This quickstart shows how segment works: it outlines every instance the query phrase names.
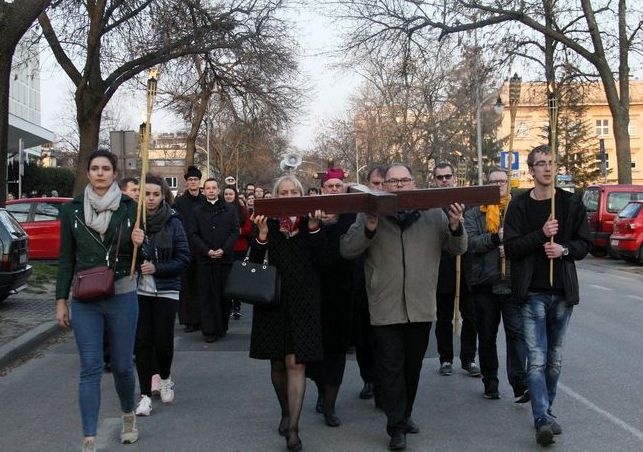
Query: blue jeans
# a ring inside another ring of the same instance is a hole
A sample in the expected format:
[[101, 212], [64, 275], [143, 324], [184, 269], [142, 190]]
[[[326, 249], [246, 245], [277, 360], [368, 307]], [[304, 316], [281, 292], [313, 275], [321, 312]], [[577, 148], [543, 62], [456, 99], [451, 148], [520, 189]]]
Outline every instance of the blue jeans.
[[527, 383], [526, 369], [527, 353], [523, 333], [520, 305], [514, 302], [510, 294], [502, 295], [492, 293], [491, 286], [479, 286], [473, 289], [473, 298], [475, 307], [479, 346], [478, 347], [480, 366], [484, 384], [498, 382], [498, 370], [499, 366], [496, 341], [499, 325], [502, 317], [506, 341], [506, 367], [508, 380], [513, 389], [514, 395], [519, 396], [524, 393]]
[[562, 347], [568, 324], [574, 307], [567, 304], [561, 293], [539, 293], [529, 292], [526, 303], [522, 306], [522, 314], [525, 339], [528, 350], [528, 378], [532, 409], [535, 423], [540, 420], [550, 419], [549, 414], [555, 398], [558, 380], [561, 372], [562, 362]]
[[72, 298], [71, 309], [73, 330], [80, 357], [79, 399], [84, 436], [96, 436], [101, 396], [101, 379], [103, 371], [103, 331], [107, 331], [110, 343], [112, 372], [122, 412], [132, 412], [135, 407], [135, 376], [133, 364], [133, 355], [138, 313], [138, 302], [136, 292], [132, 292], [116, 295], [109, 299], [93, 302], [81, 302]]

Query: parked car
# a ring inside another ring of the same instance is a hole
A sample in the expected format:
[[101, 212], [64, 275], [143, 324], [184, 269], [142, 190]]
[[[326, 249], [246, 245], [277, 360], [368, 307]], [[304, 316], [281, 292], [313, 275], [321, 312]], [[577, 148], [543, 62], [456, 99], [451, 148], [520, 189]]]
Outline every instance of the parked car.
[[617, 184], [600, 184], [587, 187], [583, 195], [582, 199], [587, 211], [589, 227], [593, 240], [593, 247], [590, 253], [595, 256], [603, 256], [609, 254], [617, 258], [615, 251], [611, 250], [610, 245], [609, 238], [612, 233], [614, 220], [618, 212], [622, 210], [630, 201], [643, 200], [643, 185]]
[[610, 246], [620, 257], [629, 262], [639, 262], [643, 264], [643, 201], [635, 201], [629, 203], [619, 212], [614, 224], [614, 229], [610, 239]]
[[60, 251], [60, 223], [58, 219], [59, 209], [62, 204], [69, 202], [72, 198], [59, 197], [55, 198], [24, 198], [7, 201], [6, 208], [23, 227], [30, 239], [29, 260], [58, 260]]
[[21, 226], [4, 208], [0, 208], [0, 249], [1, 253], [0, 266], [0, 301], [6, 299], [9, 295], [17, 293], [26, 287], [28, 279], [32, 272], [32, 267], [28, 263], [29, 238], [24, 230]]

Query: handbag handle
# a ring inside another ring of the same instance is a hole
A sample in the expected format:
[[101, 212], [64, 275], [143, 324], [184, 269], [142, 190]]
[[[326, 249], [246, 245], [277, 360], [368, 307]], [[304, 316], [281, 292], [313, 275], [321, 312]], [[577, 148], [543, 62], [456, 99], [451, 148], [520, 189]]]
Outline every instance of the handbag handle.
[[[264, 256], [262, 265], [262, 269], [264, 269], [265, 270], [268, 266], [268, 256], [269, 252], [270, 251], [266, 250]], [[248, 251], [247, 249], [246, 255], [242, 263], [243, 266], [246, 266], [248, 261], [249, 261], [250, 247], [248, 247]]]

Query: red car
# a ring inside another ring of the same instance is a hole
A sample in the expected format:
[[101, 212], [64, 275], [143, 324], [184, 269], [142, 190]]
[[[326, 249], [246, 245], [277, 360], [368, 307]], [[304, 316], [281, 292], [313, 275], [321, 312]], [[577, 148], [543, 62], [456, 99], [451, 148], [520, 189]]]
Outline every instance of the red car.
[[632, 201], [625, 206], [618, 214], [618, 216], [615, 220], [613, 233], [610, 237], [610, 246], [620, 257], [629, 262], [638, 262], [643, 264], [643, 201]]
[[48, 197], [44, 198], [24, 198], [7, 201], [6, 208], [22, 226], [29, 238], [29, 260], [58, 260], [60, 251], [60, 223], [58, 219], [59, 207], [63, 204], [69, 202], [73, 198], [55, 198]]

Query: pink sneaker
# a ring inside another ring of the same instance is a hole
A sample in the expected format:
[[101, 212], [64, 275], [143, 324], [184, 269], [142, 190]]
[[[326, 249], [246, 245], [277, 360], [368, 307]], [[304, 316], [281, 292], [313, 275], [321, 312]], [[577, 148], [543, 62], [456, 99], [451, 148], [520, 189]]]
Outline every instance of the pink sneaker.
[[154, 396], [160, 396], [161, 392], [160, 389], [161, 383], [161, 379], [159, 374], [155, 374], [152, 376], [151, 383], [151, 394]]

